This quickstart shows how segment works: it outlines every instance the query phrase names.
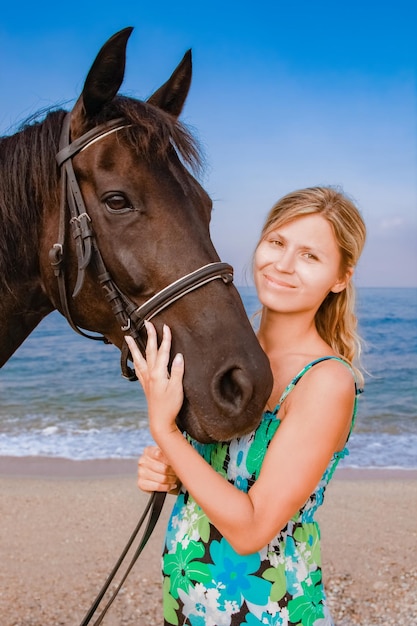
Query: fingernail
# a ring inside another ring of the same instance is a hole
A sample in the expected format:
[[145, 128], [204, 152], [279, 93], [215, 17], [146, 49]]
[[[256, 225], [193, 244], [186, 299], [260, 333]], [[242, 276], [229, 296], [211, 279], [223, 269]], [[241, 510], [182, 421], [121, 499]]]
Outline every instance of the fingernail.
[[174, 358], [173, 361], [173, 365], [178, 366], [178, 365], [182, 365], [184, 359], [182, 354], [181, 353], [177, 353]]

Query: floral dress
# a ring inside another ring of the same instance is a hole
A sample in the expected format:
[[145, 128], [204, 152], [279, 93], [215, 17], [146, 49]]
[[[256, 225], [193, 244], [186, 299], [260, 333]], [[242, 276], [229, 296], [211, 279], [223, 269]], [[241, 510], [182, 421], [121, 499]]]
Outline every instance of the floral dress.
[[[346, 448], [334, 454], [319, 484], [303, 506], [272, 541], [260, 551], [249, 555], [239, 555], [211, 523], [203, 511], [185, 490], [180, 492], [173, 509], [168, 526], [162, 562], [163, 576], [164, 625], [217, 626], [256, 625], [309, 626], [333, 626], [327, 605], [322, 580], [319, 527], [314, 518], [315, 512], [322, 503], [325, 490], [340, 459], [349, 453]], [[277, 414], [283, 401], [306, 372], [317, 363], [329, 359], [336, 359], [350, 367], [344, 360], [329, 356], [310, 362], [289, 384], [274, 411], [264, 413], [260, 424], [254, 432], [225, 443], [201, 444], [189, 438], [190, 442], [212, 467], [240, 490], [247, 492], [258, 477], [267, 448], [280, 424]], [[356, 414], [356, 397], [352, 425]], [[355, 382], [356, 396], [359, 392]]]

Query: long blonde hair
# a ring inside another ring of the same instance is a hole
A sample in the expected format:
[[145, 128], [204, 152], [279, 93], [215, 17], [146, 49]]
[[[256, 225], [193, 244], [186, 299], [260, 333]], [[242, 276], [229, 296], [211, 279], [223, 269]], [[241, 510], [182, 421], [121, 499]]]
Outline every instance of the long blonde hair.
[[[261, 233], [260, 242], [274, 229], [300, 216], [312, 214], [319, 214], [327, 220], [332, 228], [341, 253], [342, 265], [342, 272], [355, 267], [363, 249], [366, 237], [366, 227], [358, 209], [354, 204], [342, 191], [332, 187], [312, 187], [291, 192], [279, 200], [270, 210]], [[356, 294], [354, 284], [350, 280], [347, 287], [339, 293], [330, 292], [324, 300], [315, 316], [316, 327], [321, 337], [331, 346], [333, 350], [353, 366], [361, 384], [363, 384], [363, 377], [359, 369], [359, 361], [361, 350], [361, 340], [357, 332], [357, 318], [355, 312]]]

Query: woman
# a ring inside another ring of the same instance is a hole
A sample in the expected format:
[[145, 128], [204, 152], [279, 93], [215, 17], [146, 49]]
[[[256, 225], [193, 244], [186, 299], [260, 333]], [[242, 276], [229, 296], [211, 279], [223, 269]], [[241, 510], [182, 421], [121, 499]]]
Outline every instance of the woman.
[[167, 370], [171, 341], [170, 330], [165, 326], [159, 351], [154, 327], [147, 323], [148, 341], [145, 361], [132, 341], [127, 339], [134, 358], [136, 371], [147, 398], [151, 433], [157, 445], [146, 449], [139, 461], [139, 487], [145, 491], [180, 491], [168, 527], [163, 558], [165, 624], [189, 624], [193, 626], [268, 625], [330, 626], [332, 622], [323, 590], [318, 526], [313, 517], [323, 499], [324, 491], [340, 459], [347, 453], [346, 446], [356, 413], [357, 382], [363, 379], [352, 363], [358, 353], [352, 275], [365, 241], [365, 226], [357, 209], [347, 197], [334, 189], [317, 187], [289, 193], [270, 210], [254, 255], [253, 270], [258, 297], [262, 305], [258, 338], [270, 361], [274, 379], [273, 389], [259, 427], [252, 433], [229, 442], [204, 445], [183, 436], [174, 421], [183, 402], [183, 355], [175, 355], [169, 376]]

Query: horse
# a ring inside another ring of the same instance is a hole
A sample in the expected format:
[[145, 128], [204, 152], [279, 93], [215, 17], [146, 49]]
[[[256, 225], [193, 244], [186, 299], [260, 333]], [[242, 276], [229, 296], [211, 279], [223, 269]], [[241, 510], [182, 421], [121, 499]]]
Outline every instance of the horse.
[[190, 88], [192, 69], [191, 50], [185, 55], [168, 80], [145, 101], [118, 94], [124, 78], [127, 43], [133, 29], [129, 26], [113, 35], [100, 49], [87, 75], [84, 86], [72, 110], [50, 109], [42, 119], [29, 120], [17, 133], [0, 138], [0, 367], [4, 364], [45, 316], [57, 309], [75, 330], [86, 337], [114, 344], [121, 350], [122, 372], [129, 378], [134, 378], [127, 362], [131, 359], [124, 337], [130, 333], [144, 350], [144, 320], [153, 319], [160, 338], [164, 323], [173, 329], [172, 355], [180, 351], [185, 355], [184, 402], [178, 417], [178, 427], [200, 442], [230, 439], [255, 429], [273, 385], [269, 363], [256, 338], [232, 279], [233, 268], [221, 262], [210, 237], [211, 200], [196, 177], [202, 162], [197, 142], [179, 119]]

